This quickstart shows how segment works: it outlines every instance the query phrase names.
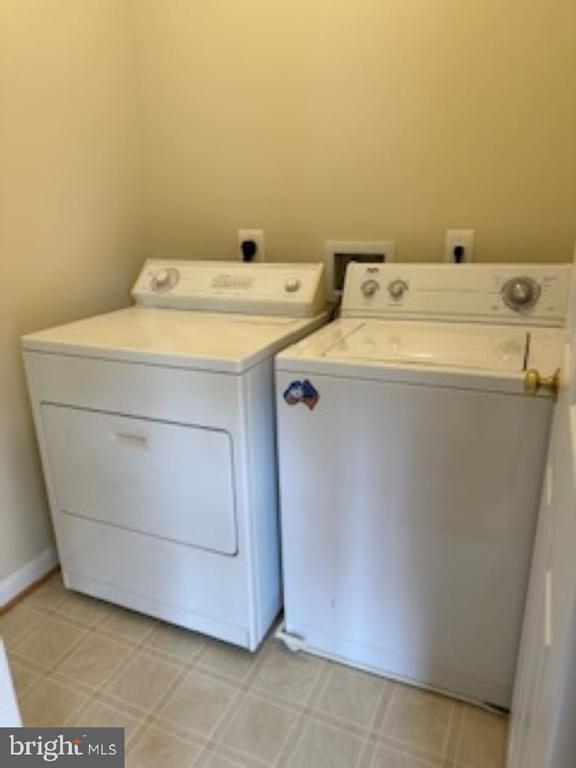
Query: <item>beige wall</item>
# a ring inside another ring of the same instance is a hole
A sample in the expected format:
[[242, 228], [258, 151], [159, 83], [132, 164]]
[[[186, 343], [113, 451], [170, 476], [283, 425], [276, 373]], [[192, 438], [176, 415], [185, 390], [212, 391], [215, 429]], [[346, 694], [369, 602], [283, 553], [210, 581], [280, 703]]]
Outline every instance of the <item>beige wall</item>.
[[121, 305], [143, 256], [233, 258], [238, 227], [264, 227], [270, 259], [314, 259], [320, 254], [324, 238], [396, 238], [400, 260], [439, 260], [446, 227], [473, 227], [476, 233], [479, 260], [569, 260], [576, 235], [576, 6], [573, 0], [509, 0], [273, 0], [0, 0], [0, 447], [0, 581], [50, 546], [50, 531], [23, 381], [18, 340], [22, 333]]
[[50, 529], [23, 379], [18, 338], [23, 333], [123, 304], [141, 257], [137, 245], [136, 189], [137, 113], [135, 77], [126, 2], [122, 0], [0, 0], [0, 12], [0, 310], [0, 582], [50, 546]]
[[265, 228], [271, 259], [313, 258], [321, 251], [324, 238], [390, 238], [398, 240], [398, 258], [405, 260], [441, 259], [446, 227], [474, 227], [479, 261], [570, 260], [576, 232], [576, 4], [573, 0], [508, 0], [196, 0], [135, 0], [146, 111], [150, 250], [160, 256], [234, 257], [237, 228], [259, 226]]

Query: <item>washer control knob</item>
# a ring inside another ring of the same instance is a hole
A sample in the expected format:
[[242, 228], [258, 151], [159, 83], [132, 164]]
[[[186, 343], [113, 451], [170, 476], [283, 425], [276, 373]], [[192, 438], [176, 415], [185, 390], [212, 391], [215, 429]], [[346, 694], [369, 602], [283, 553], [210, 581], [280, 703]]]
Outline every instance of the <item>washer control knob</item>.
[[396, 279], [388, 285], [388, 292], [391, 298], [395, 300], [400, 300], [408, 289], [408, 284], [404, 280], [400, 279]]
[[361, 285], [361, 290], [365, 298], [370, 298], [374, 296], [376, 292], [380, 289], [380, 285], [377, 280], [371, 279], [366, 279]]
[[172, 289], [180, 280], [180, 274], [177, 269], [170, 267], [168, 268], [164, 268], [155, 273], [152, 279], [152, 289], [156, 292], [166, 292]]
[[288, 278], [285, 282], [284, 287], [286, 292], [293, 293], [299, 290], [301, 285], [301, 281], [297, 278]]
[[502, 289], [502, 294], [504, 301], [509, 308], [518, 312], [532, 308], [540, 298], [541, 288], [532, 278], [520, 276], [512, 278], [505, 283]]

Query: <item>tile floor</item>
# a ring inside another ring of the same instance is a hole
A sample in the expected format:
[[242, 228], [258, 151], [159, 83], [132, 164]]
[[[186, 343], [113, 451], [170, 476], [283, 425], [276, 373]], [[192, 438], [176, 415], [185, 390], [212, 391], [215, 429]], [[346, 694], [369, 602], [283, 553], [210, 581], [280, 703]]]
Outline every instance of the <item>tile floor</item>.
[[0, 619], [0, 632], [7, 645], [25, 724], [41, 726], [125, 726], [128, 768], [268, 768], [499, 768], [504, 765], [506, 719], [458, 702], [308, 656], [292, 654], [270, 638], [256, 655], [62, 589], [61, 579], [57, 574]]

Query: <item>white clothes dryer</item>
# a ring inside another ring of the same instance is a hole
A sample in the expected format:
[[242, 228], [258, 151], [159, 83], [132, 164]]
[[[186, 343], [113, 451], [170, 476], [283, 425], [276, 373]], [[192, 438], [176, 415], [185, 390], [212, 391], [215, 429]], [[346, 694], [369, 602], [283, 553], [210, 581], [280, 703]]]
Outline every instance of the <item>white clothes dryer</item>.
[[469, 699], [509, 706], [553, 401], [554, 376], [561, 362], [569, 267], [556, 265], [351, 265], [347, 269], [342, 318], [282, 352], [277, 358], [277, 402], [285, 606], [285, 626], [280, 634], [291, 646]]
[[312, 264], [260, 264], [148, 261], [134, 287], [135, 306], [29, 335], [23, 339], [26, 370], [64, 581], [67, 587], [254, 650], [264, 636], [281, 607], [273, 366], [273, 355], [325, 322], [322, 265]]

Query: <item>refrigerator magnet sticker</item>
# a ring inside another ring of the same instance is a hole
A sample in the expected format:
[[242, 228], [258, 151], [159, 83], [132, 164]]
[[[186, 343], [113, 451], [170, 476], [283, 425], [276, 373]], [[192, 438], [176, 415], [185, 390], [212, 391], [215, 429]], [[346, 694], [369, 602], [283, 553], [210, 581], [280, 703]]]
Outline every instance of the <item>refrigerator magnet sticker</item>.
[[318, 391], [309, 380], [305, 379], [301, 381], [293, 381], [285, 391], [283, 396], [287, 404], [292, 406], [301, 403], [305, 404], [310, 410], [314, 409], [320, 398]]

